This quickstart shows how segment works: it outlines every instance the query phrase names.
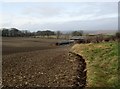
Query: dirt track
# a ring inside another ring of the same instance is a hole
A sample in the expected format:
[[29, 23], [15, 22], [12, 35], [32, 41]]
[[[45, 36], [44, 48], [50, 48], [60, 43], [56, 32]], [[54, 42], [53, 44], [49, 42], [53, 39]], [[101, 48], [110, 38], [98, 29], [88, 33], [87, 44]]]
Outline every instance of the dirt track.
[[[50, 45], [56, 41], [48, 41], [44, 42], [38, 41], [40, 39], [34, 40], [34, 42], [27, 39], [27, 41], [23, 40], [20, 39], [16, 41], [15, 39], [13, 40], [12, 38], [11, 42], [10, 40], [7, 40], [9, 41], [3, 40], [3, 73], [3, 84], [4, 86], [15, 87], [72, 87], [76, 81], [75, 79], [77, 74], [78, 63], [79, 62], [75, 60], [71, 58], [70, 59], [68, 52], [69, 46], [67, 46], [55, 47], [54, 45]], [[25, 43], [20, 43], [24, 45], [19, 45], [21, 44], [16, 42], [18, 41], [19, 42], [21, 41]], [[35, 48], [39, 48], [37, 50], [33, 49]], [[8, 50], [7, 52], [7, 47], [5, 46], [8, 46]], [[8, 43], [10, 44], [6, 44], [6, 42]], [[13, 48], [15, 49], [13, 50], [12, 50]], [[16, 48], [16, 51], [13, 51], [15, 50]], [[36, 44], [33, 43], [35, 42]], [[43, 48], [42, 50], [40, 49]], [[11, 46], [13, 47], [10, 47]], [[29, 49], [30, 48], [32, 49]]]

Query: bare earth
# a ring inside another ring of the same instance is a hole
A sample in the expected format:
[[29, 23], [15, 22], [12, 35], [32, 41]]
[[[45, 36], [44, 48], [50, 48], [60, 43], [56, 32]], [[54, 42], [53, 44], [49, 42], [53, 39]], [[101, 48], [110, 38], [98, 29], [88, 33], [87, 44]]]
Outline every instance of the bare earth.
[[49, 39], [31, 38], [3, 38], [3, 45], [2, 43], [3, 48], [2, 53], [3, 51], [2, 69], [3, 69], [2, 73], [3, 77], [2, 75], [3, 81], [2, 79], [3, 85], [3, 86], [14, 87], [72, 87], [76, 81], [75, 79], [77, 74], [76, 69], [77, 71], [78, 66], [78, 62], [70, 58], [68, 52], [70, 48], [71, 47], [67, 45], [65, 46], [56, 46], [53, 44], [59, 40], [53, 39]]

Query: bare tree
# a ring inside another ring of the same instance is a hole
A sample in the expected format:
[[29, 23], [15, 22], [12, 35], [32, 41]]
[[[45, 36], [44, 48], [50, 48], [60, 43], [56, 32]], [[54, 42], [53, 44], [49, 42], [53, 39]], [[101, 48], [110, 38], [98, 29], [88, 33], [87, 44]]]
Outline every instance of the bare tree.
[[56, 38], [59, 39], [62, 34], [60, 31], [57, 31], [56, 34]]

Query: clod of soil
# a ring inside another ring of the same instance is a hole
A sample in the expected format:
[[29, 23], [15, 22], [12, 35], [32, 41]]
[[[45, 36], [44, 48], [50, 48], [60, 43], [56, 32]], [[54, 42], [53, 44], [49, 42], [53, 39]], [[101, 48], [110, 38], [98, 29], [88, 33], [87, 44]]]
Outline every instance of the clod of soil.
[[[45, 57], [45, 56], [42, 57], [39, 52], [34, 52], [39, 56], [34, 56], [30, 52], [28, 56], [26, 53], [26, 56], [24, 53], [24, 56], [20, 54], [14, 55], [10, 55], [6, 57], [3, 57], [3, 86], [6, 87], [6, 86], [11, 87], [79, 87], [84, 88], [86, 84], [86, 73], [85, 68], [86, 70], [86, 64], [84, 60], [82, 57], [76, 54], [70, 53], [63, 53], [60, 55], [56, 55], [56, 57], [47, 57], [48, 55], [47, 56], [46, 54], [46, 58], [42, 58]], [[32, 56], [29, 56], [31, 54]], [[44, 53], [43, 51], [42, 53]]]

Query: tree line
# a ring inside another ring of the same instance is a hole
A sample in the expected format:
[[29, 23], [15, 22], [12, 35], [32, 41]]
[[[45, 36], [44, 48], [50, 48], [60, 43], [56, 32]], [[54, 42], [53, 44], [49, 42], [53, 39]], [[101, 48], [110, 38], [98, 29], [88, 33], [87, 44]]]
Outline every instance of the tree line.
[[[20, 30], [16, 28], [12, 28], [8, 29], [7, 28], [3, 28], [1, 30], [2, 32], [2, 36], [5, 37], [22, 37], [35, 36], [44, 36], [42, 37], [47, 36], [48, 36], [48, 37], [52, 35], [56, 35], [56, 38], [60, 38], [60, 37], [63, 33], [60, 31], [55, 31], [57, 32], [49, 30], [43, 31], [31, 32], [27, 30]], [[83, 35], [83, 31], [74, 31], [68, 34], [66, 34], [66, 36], [70, 35], [75, 36], [82, 36]]]
[[[52, 35], [56, 36], [57, 39], [61, 38], [62, 34], [63, 36], [64, 34], [65, 38], [69, 39], [69, 36], [80, 36], [85, 35], [83, 31], [81, 30], [77, 31], [73, 31], [69, 33], [65, 33], [67, 34], [60, 32], [62, 31], [55, 31], [57, 32], [49, 30], [43, 31], [31, 32], [27, 30], [20, 30], [16, 28], [11, 28], [9, 29], [3, 28], [0, 30], [2, 34], [1, 33], [2, 37], [28, 37], [32, 36], [37, 37], [35, 36], [40, 36], [44, 37], [45, 36], [49, 37], [50, 36], [54, 36]], [[116, 40], [117, 38], [117, 41], [120, 37], [120, 32], [116, 32], [116, 34], [114, 35], [109, 36], [105, 36], [101, 34], [93, 36], [91, 36], [88, 34], [86, 35], [86, 39], [85, 43], [94, 42], [100, 42], [104, 40], [105, 41]]]
[[38, 36], [38, 35], [42, 36], [46, 36], [55, 35], [55, 32], [49, 30], [43, 31], [31, 32], [27, 30], [19, 30], [15, 28], [12, 28], [8, 29], [4, 28], [0, 31], [2, 31], [2, 36], [5, 37], [23, 37], [34, 36]]

